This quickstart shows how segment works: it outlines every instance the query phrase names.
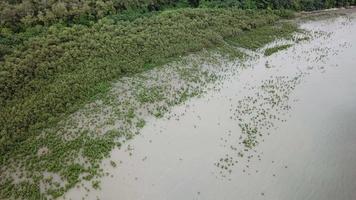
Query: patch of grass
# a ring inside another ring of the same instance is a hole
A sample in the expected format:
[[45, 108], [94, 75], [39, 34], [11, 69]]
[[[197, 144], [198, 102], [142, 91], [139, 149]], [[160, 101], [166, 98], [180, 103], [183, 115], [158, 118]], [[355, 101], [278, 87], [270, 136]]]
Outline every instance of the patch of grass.
[[245, 32], [237, 37], [231, 38], [233, 39], [227, 40], [231, 43], [240, 47], [247, 48], [253, 50], [255, 50], [262, 47], [267, 44], [279, 38], [287, 38], [285, 39], [291, 38], [293, 33], [295, 33], [298, 29], [297, 25], [285, 22], [280, 24], [274, 25], [269, 25], [261, 27], [258, 27], [255, 29]]
[[265, 50], [264, 54], [265, 56], [269, 56], [277, 52], [288, 48], [294, 45], [290, 44], [285, 44], [287, 45], [282, 45], [274, 47], [269, 48]]

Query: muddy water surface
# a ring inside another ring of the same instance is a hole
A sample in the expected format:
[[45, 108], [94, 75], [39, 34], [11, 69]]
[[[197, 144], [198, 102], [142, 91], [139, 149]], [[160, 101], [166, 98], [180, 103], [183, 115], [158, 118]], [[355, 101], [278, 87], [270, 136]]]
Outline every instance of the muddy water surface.
[[[104, 199], [157, 200], [206, 199], [249, 200], [258, 199], [351, 200], [356, 199], [356, 20], [352, 15], [330, 19], [302, 23], [302, 28], [311, 31], [310, 41], [301, 41], [287, 49], [267, 57], [257, 53], [257, 58], [246, 63], [246, 68], [222, 82], [219, 90], [212, 91], [200, 98], [193, 99], [183, 105], [174, 108], [170, 114], [160, 119], [150, 118], [141, 133], [119, 150], [114, 150], [110, 159], [106, 163], [106, 170], [111, 174], [101, 180], [101, 190], [92, 190], [88, 193], [83, 189], [74, 189], [67, 194], [66, 198]], [[110, 160], [116, 161], [117, 166], [113, 167], [109, 164]]]

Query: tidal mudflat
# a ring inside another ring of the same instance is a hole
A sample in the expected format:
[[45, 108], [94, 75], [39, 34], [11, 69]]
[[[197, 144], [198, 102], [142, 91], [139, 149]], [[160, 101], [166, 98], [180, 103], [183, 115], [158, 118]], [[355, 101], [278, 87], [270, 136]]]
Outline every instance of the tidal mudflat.
[[[202, 95], [194, 97], [182, 104], [175, 106], [160, 118], [148, 117], [140, 134], [112, 152], [110, 158], [103, 162], [104, 173], [109, 173], [101, 179], [100, 190], [90, 190], [85, 186], [71, 190], [65, 195], [64, 199], [178, 199], [314, 199], [347, 200], [356, 199], [356, 122], [356, 67], [356, 19], [354, 13], [341, 16], [300, 23], [300, 27], [308, 32], [291, 41], [281, 39], [253, 52], [247, 52], [252, 58], [242, 62], [225, 61], [215, 62], [216, 66], [227, 65], [227, 72], [235, 72], [230, 75], [223, 74], [223, 80]], [[156, 95], [145, 95], [145, 91], [137, 92], [143, 103], [164, 96], [157, 87]], [[217, 78], [208, 74], [206, 80]], [[267, 49], [280, 49], [280, 51]]]

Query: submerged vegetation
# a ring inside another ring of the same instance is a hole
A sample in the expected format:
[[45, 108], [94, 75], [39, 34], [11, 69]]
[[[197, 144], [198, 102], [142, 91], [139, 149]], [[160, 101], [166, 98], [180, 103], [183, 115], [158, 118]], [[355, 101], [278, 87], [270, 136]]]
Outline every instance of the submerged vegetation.
[[[218, 173], [224, 178], [230, 178], [233, 170], [238, 168], [235, 166], [240, 162], [239, 168], [248, 175], [259, 171], [251, 165], [253, 161], [261, 160], [265, 151], [255, 147], [261, 143], [263, 143], [268, 135], [275, 134], [280, 125], [285, 122], [292, 116], [290, 112], [299, 99], [294, 93], [299, 84], [303, 83], [312, 72], [325, 73], [326, 69], [325, 62], [332, 60], [341, 52], [344, 47], [348, 48], [352, 42], [346, 42], [337, 40], [338, 36], [330, 26], [317, 26], [309, 29], [313, 31], [304, 31], [293, 34], [290, 40], [278, 40], [271, 43], [255, 52], [259, 57], [256, 62], [245, 62], [246, 66], [250, 64], [254, 71], [245, 76], [253, 77], [257, 73], [265, 74], [263, 78], [254, 79], [239, 82], [243, 89], [239, 90], [237, 95], [242, 94], [235, 101], [228, 99], [233, 102], [230, 106], [230, 119], [239, 127], [240, 133], [233, 135], [234, 129], [228, 130], [226, 135], [220, 138], [222, 146], [226, 148], [226, 153], [219, 158], [215, 164], [218, 168]], [[337, 26], [333, 25], [335, 27], [346, 26], [345, 30], [349, 31], [353, 23], [348, 16], [338, 18]], [[297, 48], [291, 48], [277, 55], [271, 56], [267, 56], [279, 51], [290, 47], [295, 44]], [[335, 23], [335, 18], [326, 22]], [[337, 44], [342, 49], [333, 48]], [[318, 23], [326, 23], [324, 20]], [[232, 90], [237, 90], [234, 86]], [[264, 64], [266, 68], [262, 67]]]
[[[203, 92], [202, 85], [217, 80], [217, 75], [199, 67], [203, 61], [188, 65], [181, 57], [207, 49], [225, 54], [225, 58], [241, 58], [245, 55], [235, 48], [240, 47], [255, 50], [278, 38], [288, 38], [298, 27], [286, 22], [280, 23], [279, 19], [292, 17], [294, 13], [283, 9], [303, 9], [304, 1], [291, 5], [287, 4], [280, 5], [274, 1], [260, 1], [246, 0], [234, 1], [164, 0], [155, 2], [146, 0], [141, 2], [108, 0], [104, 1], [4, 1], [0, 2], [0, 176], [0, 199], [36, 199], [57, 198], [83, 180], [92, 181], [93, 188], [100, 189], [99, 181], [91, 179], [103, 175], [100, 165], [103, 158], [107, 157], [112, 149], [134, 136], [146, 123], [142, 116], [149, 114], [161, 118], [169, 108]], [[173, 82], [165, 85], [156, 77], [141, 75], [158, 66], [164, 66], [170, 70], [165, 80]], [[178, 60], [184, 67], [177, 67], [164, 64]], [[244, 143], [248, 146], [256, 145], [248, 138]], [[117, 167], [116, 163], [112, 161], [110, 166]], [[355, 3], [349, 1], [339, 6]], [[312, 7], [311, 10], [329, 6]], [[217, 62], [209, 59], [203, 62]], [[310, 0], [314, 6], [316, 1]], [[250, 10], [260, 8], [266, 10]]]

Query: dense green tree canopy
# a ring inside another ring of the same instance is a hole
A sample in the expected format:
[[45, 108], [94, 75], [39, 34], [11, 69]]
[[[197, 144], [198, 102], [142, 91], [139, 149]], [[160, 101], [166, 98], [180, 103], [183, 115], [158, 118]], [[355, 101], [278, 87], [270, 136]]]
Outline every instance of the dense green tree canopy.
[[189, 5], [193, 7], [231, 7], [233, 6], [248, 9], [264, 9], [266, 8], [279, 9], [312, 10], [335, 7], [354, 5], [356, 0], [5, 0], [0, 2], [0, 25], [10, 27], [16, 30], [20, 28], [31, 26], [35, 24], [40, 24], [45, 25], [60, 21], [71, 23], [88, 23], [88, 21], [98, 19], [111, 14], [116, 14], [128, 10], [157, 11], [167, 7], [172, 7], [182, 5]]

